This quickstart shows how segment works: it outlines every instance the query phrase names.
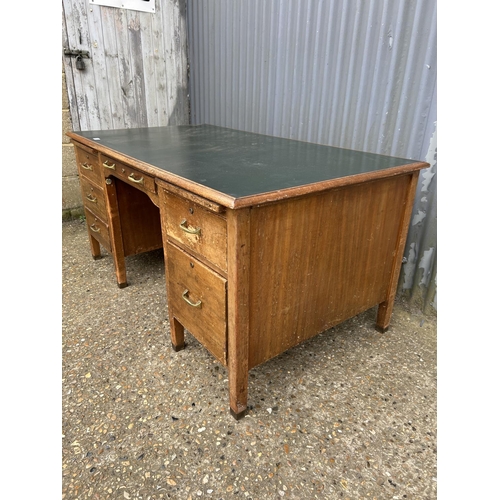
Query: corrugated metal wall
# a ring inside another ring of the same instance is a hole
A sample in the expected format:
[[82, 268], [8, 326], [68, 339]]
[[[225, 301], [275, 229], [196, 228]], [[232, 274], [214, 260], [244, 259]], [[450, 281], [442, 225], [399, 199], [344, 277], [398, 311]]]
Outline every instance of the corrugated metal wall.
[[384, 0], [187, 0], [190, 71], [191, 123], [207, 123], [265, 134], [390, 155], [429, 161], [432, 167], [422, 172], [405, 256], [407, 261], [401, 274], [400, 289], [426, 309], [436, 307], [436, 44], [436, 0], [392, 1]]

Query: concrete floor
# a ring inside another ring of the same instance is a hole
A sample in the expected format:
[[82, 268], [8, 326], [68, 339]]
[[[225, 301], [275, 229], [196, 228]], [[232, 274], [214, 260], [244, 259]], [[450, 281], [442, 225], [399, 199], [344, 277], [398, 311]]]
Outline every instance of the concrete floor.
[[257, 367], [250, 372], [248, 416], [237, 422], [229, 415], [227, 372], [188, 332], [186, 349], [176, 354], [170, 346], [162, 250], [127, 258], [128, 288], [117, 289], [112, 259], [104, 250], [102, 259], [92, 260], [85, 227], [82, 221], [63, 222], [63, 384], [62, 499], [281, 499], [437, 499], [436, 410], [436, 318], [423, 315], [398, 300], [389, 331], [383, 335], [374, 329], [376, 309], [372, 309]]

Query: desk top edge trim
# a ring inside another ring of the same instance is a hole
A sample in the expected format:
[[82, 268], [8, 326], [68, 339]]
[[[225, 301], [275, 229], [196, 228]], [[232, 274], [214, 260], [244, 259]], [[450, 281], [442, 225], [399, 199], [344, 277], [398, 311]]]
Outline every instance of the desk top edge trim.
[[416, 162], [408, 165], [394, 167], [381, 171], [353, 175], [340, 178], [317, 182], [265, 193], [237, 198], [234, 200], [234, 204], [231, 208], [235, 209], [264, 204], [271, 203], [285, 199], [298, 197], [347, 186], [374, 181], [395, 176], [410, 174], [429, 167], [430, 165], [425, 162]]

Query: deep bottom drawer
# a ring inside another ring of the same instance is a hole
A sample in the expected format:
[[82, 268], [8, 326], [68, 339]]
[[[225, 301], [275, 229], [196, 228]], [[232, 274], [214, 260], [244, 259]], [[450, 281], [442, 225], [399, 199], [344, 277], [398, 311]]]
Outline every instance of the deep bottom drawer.
[[85, 213], [89, 234], [102, 244], [110, 253], [111, 249], [110, 241], [108, 225], [104, 222], [96, 215], [90, 211], [86, 206], [85, 209]]
[[226, 280], [221, 276], [171, 243], [167, 243], [168, 291], [168, 304], [171, 314], [217, 358], [226, 365], [226, 334], [227, 330], [226, 309]]

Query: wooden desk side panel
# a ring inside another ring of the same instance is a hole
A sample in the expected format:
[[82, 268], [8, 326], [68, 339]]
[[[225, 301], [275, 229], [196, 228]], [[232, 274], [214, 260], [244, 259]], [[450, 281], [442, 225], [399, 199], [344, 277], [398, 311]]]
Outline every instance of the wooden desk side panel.
[[399, 242], [399, 234], [404, 205], [411, 179], [411, 174], [364, 183], [301, 198], [253, 208], [251, 212], [251, 226], [250, 244], [251, 250], [249, 299], [250, 303], [249, 369], [327, 329], [386, 300], [390, 283], [393, 261]]

